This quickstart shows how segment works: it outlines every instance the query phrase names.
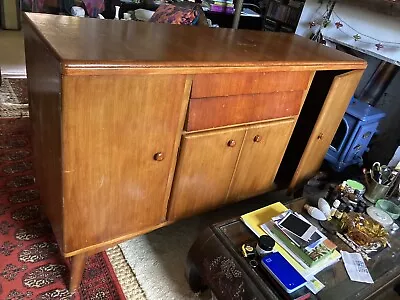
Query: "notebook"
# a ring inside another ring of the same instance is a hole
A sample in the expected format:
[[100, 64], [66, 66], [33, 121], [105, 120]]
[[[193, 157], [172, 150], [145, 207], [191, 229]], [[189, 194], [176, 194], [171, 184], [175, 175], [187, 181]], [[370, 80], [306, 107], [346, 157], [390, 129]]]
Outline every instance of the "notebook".
[[291, 293], [306, 285], [307, 281], [282, 255], [278, 252], [275, 252], [268, 255], [262, 259], [262, 264], [263, 266], [285, 290], [286, 292]]

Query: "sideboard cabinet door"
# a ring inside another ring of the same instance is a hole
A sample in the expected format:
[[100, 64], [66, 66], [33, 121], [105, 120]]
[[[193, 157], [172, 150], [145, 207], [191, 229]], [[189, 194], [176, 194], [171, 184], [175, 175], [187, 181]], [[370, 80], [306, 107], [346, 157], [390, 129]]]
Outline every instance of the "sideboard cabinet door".
[[140, 231], [149, 230], [166, 220], [168, 189], [167, 180], [172, 174], [180, 137], [179, 119], [184, 109], [183, 101], [186, 79], [185, 75], [161, 75], [139, 76], [67, 76], [63, 81], [62, 112], [63, 171], [65, 252], [69, 252]]
[[294, 119], [272, 122], [267, 124], [252, 126], [248, 128], [243, 144], [242, 149], [229, 193], [228, 198], [229, 202], [233, 202], [251, 197], [268, 191], [274, 188], [274, 180], [285, 151], [294, 126]]
[[183, 138], [179, 160], [175, 177], [170, 201], [168, 217], [169, 220], [174, 220], [190, 216], [216, 208], [224, 204], [240, 150], [242, 145], [246, 129], [244, 128], [238, 128], [211, 132], [207, 133], [189, 134]]

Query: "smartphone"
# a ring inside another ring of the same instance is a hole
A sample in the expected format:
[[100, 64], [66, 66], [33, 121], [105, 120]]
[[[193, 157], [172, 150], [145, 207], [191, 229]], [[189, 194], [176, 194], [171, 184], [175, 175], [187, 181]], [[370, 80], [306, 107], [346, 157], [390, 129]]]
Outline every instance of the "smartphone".
[[316, 227], [309, 223], [303, 220], [292, 213], [290, 213], [279, 222], [278, 225], [289, 231], [303, 240], [308, 242], [313, 234], [315, 233], [316, 229]]

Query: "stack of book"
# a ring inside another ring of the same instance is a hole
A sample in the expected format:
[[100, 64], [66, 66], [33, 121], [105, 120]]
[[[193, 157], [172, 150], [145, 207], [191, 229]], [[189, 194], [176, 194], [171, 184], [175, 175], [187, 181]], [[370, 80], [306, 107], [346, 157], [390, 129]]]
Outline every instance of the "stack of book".
[[294, 234], [285, 228], [279, 225], [279, 222], [272, 220], [261, 225], [261, 228], [278, 243], [301, 265], [315, 275], [316, 273], [337, 262], [341, 255], [336, 251], [336, 245], [318, 230], [316, 229], [309, 240], [305, 240]]
[[287, 214], [295, 214], [296, 216], [309, 223], [303, 216], [290, 211], [281, 203], [278, 202], [242, 216], [241, 219], [258, 237], [266, 234], [273, 238], [276, 242], [274, 250], [278, 252], [306, 279], [310, 281], [315, 280], [314, 275], [339, 261], [341, 257], [340, 253], [336, 249], [336, 245], [331, 241], [316, 228], [308, 240], [305, 240], [282, 226], [280, 222]]
[[234, 12], [234, 7], [233, 0], [214, 0], [210, 1], [210, 11], [217, 12], [222, 12], [228, 14], [233, 14]]

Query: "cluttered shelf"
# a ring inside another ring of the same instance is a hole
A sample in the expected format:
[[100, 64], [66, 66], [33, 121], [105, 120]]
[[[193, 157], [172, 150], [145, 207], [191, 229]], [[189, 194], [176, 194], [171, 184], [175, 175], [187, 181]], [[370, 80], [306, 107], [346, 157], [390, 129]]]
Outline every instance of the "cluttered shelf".
[[[215, 26], [226, 28], [231, 28], [234, 20], [234, 15], [233, 0], [222, 0], [218, 1], [212, 1], [208, 2], [204, 1], [203, 4], [200, 4], [205, 15], [211, 22]], [[245, 29], [262, 30], [262, 25], [261, 11], [258, 6], [251, 3], [243, 5], [243, 9], [240, 18], [239, 29]], [[125, 12], [133, 16], [133, 19], [142, 20], [141, 15], [145, 9], [150, 14], [165, 2], [157, 1], [146, 1], [142, 2], [122, 2], [119, 15], [122, 19]], [[176, 5], [181, 6], [192, 6], [195, 4], [191, 1], [184, 1], [182, 2], [171, 2]]]
[[[274, 0], [265, 0], [261, 1], [255, 0], [247, 0], [242, 4], [240, 4], [241, 10], [239, 28], [243, 29], [294, 32], [300, 17], [304, 4], [303, 0], [282, 1]], [[233, 26], [235, 9], [240, 1], [228, 0], [207, 0], [200, 3], [195, 2], [201, 6], [207, 18], [212, 22], [213, 26], [228, 28]], [[138, 2], [122, 1], [119, 15], [122, 19], [125, 12], [134, 15], [137, 9], [143, 9], [151, 11], [155, 11], [161, 5], [165, 3], [162, 1], [136, 1]], [[189, 5], [194, 5], [193, 1], [171, 1], [176, 5], [182, 6]], [[105, 18], [113, 18], [115, 13], [111, 13], [104, 12]]]
[[[162, 4], [168, 4], [180, 5], [186, 3], [197, 4], [201, 6], [207, 17], [215, 27], [251, 29], [256, 30], [294, 32], [300, 17], [305, 1], [306, 0], [194, 0], [87, 0], [65, 1], [43, 0], [24, 0], [22, 1], [16, 1], [16, 7], [21, 6], [22, 10], [28, 12], [36, 12], [56, 14], [63, 14], [75, 16], [88, 16], [94, 18], [98, 17], [99, 14], [106, 19], [124, 19], [124, 13], [132, 13], [138, 9], [144, 9], [153, 12]], [[240, 9], [240, 18], [235, 17], [235, 11]]]
[[[378, 179], [380, 174], [376, 163], [370, 172], [366, 172], [366, 178], [369, 182], [366, 189], [359, 181], [347, 180], [338, 185], [328, 184], [320, 191], [325, 197], [318, 200], [302, 197], [283, 204], [278, 202], [241, 216], [242, 217], [212, 225], [214, 234], [230, 252], [235, 262], [231, 268], [241, 272], [252, 284], [243, 283], [243, 291], [247, 296], [259, 293], [268, 298], [305, 299], [366, 299], [370, 298], [399, 296], [392, 289], [400, 280], [400, 237], [398, 224], [399, 210], [394, 211], [395, 204], [388, 200], [378, 200], [375, 205], [362, 196], [368, 189], [367, 196], [374, 202], [371, 197], [374, 187], [370, 183]], [[217, 299], [225, 299], [219, 289], [224, 289], [223, 283], [218, 286], [208, 282], [209, 273], [202, 280], [217, 294]], [[219, 250], [211, 250], [212, 254], [208, 253], [206, 245], [201, 256], [209, 260], [213, 257], [219, 257], [224, 253]], [[285, 273], [274, 269], [274, 261], [287, 264]], [[188, 261], [196, 261], [196, 250], [192, 248], [189, 253]], [[199, 247], [199, 242], [205, 236], [200, 236], [194, 247]], [[195, 264], [203, 275], [208, 272]], [[271, 265], [265, 264], [266, 259]], [[381, 194], [375, 197], [385, 197]]]

